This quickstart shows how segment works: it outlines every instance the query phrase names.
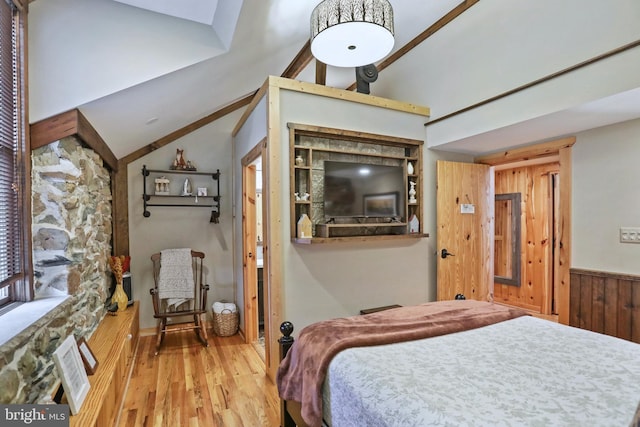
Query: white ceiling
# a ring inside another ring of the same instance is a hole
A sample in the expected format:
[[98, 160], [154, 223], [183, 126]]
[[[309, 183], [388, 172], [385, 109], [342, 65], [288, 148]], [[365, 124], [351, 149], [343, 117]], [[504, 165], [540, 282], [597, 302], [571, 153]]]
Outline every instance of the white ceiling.
[[[137, 7], [110, 0], [38, 0], [31, 3], [29, 15], [30, 121], [35, 122], [78, 107], [111, 148], [116, 157], [120, 158], [205, 116], [259, 88], [268, 75], [281, 75], [309, 38], [309, 21], [311, 12], [319, 0], [201, 0], [194, 3], [216, 4], [212, 26], [141, 9], [152, 6], [162, 13], [187, 15], [184, 1], [163, 0], [164, 6], [159, 8], [157, 0], [131, 0]], [[394, 51], [403, 46], [457, 5], [460, 0], [391, 0], [394, 8], [396, 40]], [[326, 85], [345, 88], [355, 81], [354, 70], [328, 66]], [[313, 60], [296, 79], [315, 82], [315, 64]], [[227, 49], [220, 31], [233, 26], [233, 36]], [[196, 12], [186, 19], [198, 20]], [[181, 3], [177, 10], [168, 5]], [[237, 20], [232, 16], [239, 5]]]
[[151, 11], [208, 25], [212, 25], [215, 12], [218, 4], [218, 0], [182, 0], [178, 1], [174, 0], [113, 0], [126, 4]]
[[[318, 0], [37, 0], [29, 4], [29, 59], [30, 121], [35, 122], [78, 107], [105, 140], [118, 159], [211, 113], [259, 88], [268, 75], [281, 75], [309, 38], [309, 17]], [[531, 132], [546, 126], [545, 138], [551, 126], [558, 134], [573, 132], [640, 116], [640, 91], [636, 90], [523, 124], [531, 139]], [[394, 51], [403, 46], [459, 4], [461, 0], [391, 0], [394, 10], [396, 39]], [[474, 137], [473, 150], [465, 139], [447, 144], [446, 148], [454, 151], [475, 152], [497, 149], [500, 141], [518, 134], [521, 128], [511, 127]], [[354, 69], [328, 66], [326, 85], [341, 88], [347, 87], [355, 81]], [[313, 60], [296, 79], [315, 82], [315, 64]], [[568, 128], [568, 119], [576, 124]]]
[[541, 141], [552, 136], [556, 138], [599, 127], [635, 119], [640, 117], [640, 88], [637, 88], [564, 110], [545, 115], [534, 119], [497, 129], [468, 138], [463, 138], [446, 144], [442, 149], [448, 151], [452, 151], [476, 155], [484, 153], [499, 151], [505, 148], [504, 142], [508, 140], [511, 146], [526, 145], [532, 141]]

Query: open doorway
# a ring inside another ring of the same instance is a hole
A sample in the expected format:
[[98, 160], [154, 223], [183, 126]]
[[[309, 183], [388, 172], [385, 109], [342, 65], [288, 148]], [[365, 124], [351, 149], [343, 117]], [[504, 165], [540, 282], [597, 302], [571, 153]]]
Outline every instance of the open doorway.
[[558, 198], [559, 188], [556, 184], [559, 171], [559, 160], [555, 157], [542, 162], [526, 162], [515, 165], [506, 164], [495, 167], [495, 174], [494, 178], [496, 203], [494, 247], [494, 267], [495, 273], [494, 300], [498, 302], [527, 309], [533, 312], [547, 315], [556, 314], [553, 309], [556, 304], [554, 293], [554, 270], [559, 252], [555, 250], [558, 228]]
[[264, 361], [268, 345], [266, 334], [267, 314], [266, 306], [268, 291], [265, 287], [264, 272], [266, 266], [263, 249], [264, 242], [263, 223], [263, 171], [262, 164], [264, 144], [261, 142], [242, 159], [242, 192], [243, 266], [244, 320], [244, 332], [246, 342], [252, 344]]
[[256, 256], [257, 278], [256, 286], [257, 288], [257, 317], [258, 339], [254, 342], [258, 351], [264, 361], [265, 345], [265, 310], [264, 287], [264, 266], [263, 237], [262, 190], [263, 186], [262, 175], [262, 156], [254, 161], [256, 169], [255, 220], [256, 226]]
[[[534, 301], [531, 295], [522, 296], [523, 290], [506, 289], [519, 301], [516, 305], [553, 316], [557, 316], [557, 322], [569, 325], [570, 293], [571, 240], [572, 147], [576, 140], [574, 136], [487, 155], [476, 158], [475, 162], [493, 166], [497, 170], [506, 171], [505, 181], [516, 180], [517, 169], [521, 167], [533, 167], [538, 169], [532, 173], [532, 179], [541, 180], [537, 192], [530, 188], [526, 190], [530, 195], [532, 210], [528, 213], [524, 211], [527, 207], [523, 206], [523, 216], [544, 216], [538, 230], [531, 224], [525, 226], [525, 217], [522, 222], [522, 228], [530, 227], [529, 234], [522, 239], [522, 273], [521, 287], [538, 287], [541, 293], [540, 302]], [[550, 263], [534, 274], [534, 266], [543, 262], [542, 257]], [[494, 288], [494, 300], [500, 302], [501, 295], [496, 292], [497, 282]], [[506, 191], [495, 183], [495, 195]], [[549, 213], [545, 215], [540, 214], [545, 208]], [[507, 303], [512, 304], [514, 300], [510, 296]]]

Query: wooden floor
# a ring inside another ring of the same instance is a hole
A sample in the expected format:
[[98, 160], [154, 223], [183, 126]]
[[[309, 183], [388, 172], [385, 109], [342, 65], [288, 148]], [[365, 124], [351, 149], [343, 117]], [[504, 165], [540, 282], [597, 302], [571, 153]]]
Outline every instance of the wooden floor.
[[547, 320], [557, 323], [558, 323], [558, 318], [560, 317], [556, 314], [544, 314], [531, 310], [524, 309], [524, 308], [512, 305], [502, 302], [495, 302], [498, 304], [509, 307], [519, 308], [525, 311], [531, 315], [535, 317], [541, 318]]
[[158, 356], [154, 356], [155, 346], [155, 337], [141, 337], [131, 379], [118, 425], [123, 427], [140, 426], [223, 426], [227, 427], [244, 426], [279, 426], [279, 402], [276, 386], [267, 378], [262, 360], [252, 345], [244, 343], [239, 335], [228, 337], [209, 336], [209, 347], [205, 348], [197, 340], [193, 332], [186, 331], [166, 335], [164, 345]]
[[541, 318], [547, 320], [557, 323], [558, 323], [558, 317], [560, 317], [556, 314], [544, 314], [532, 312], [531, 315], [535, 317]]

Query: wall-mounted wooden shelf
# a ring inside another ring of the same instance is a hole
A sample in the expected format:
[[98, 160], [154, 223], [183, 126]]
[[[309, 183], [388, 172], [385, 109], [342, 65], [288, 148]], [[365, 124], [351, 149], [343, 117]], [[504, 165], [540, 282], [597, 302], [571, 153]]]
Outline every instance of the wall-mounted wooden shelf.
[[[143, 204], [144, 208], [143, 213], [143, 217], [149, 217], [151, 214], [147, 208], [150, 207], [202, 207], [213, 208], [211, 218], [211, 222], [217, 223], [220, 216], [220, 212], [221, 206], [220, 202], [221, 198], [220, 193], [220, 171], [212, 172], [185, 170], [166, 170], [148, 169], [143, 165], [142, 173], [143, 177]], [[213, 180], [217, 182], [217, 191], [216, 195], [198, 196], [197, 194], [186, 196], [178, 194], [152, 194], [147, 192], [147, 178], [153, 173], [159, 176], [172, 175], [210, 176]], [[211, 203], [199, 203], [198, 199], [205, 199]], [[155, 199], [168, 201], [166, 203], [160, 202], [151, 202]], [[190, 203], [184, 203], [187, 199]], [[174, 201], [169, 203], [169, 199]]]
[[291, 242], [295, 244], [308, 245], [342, 243], [364, 242], [368, 242], [390, 240], [412, 240], [424, 238], [428, 238], [430, 234], [416, 233], [411, 234], [395, 235], [380, 235], [358, 236], [338, 237], [324, 238], [320, 237], [306, 238], [292, 238]]
[[316, 225], [316, 236], [325, 238], [334, 237], [332, 232], [337, 230], [350, 231], [359, 235], [369, 237], [377, 235], [378, 231], [383, 230], [382, 235], [399, 235], [406, 234], [407, 223], [403, 222], [397, 222], [395, 223], [386, 223], [342, 224], [320, 224]]

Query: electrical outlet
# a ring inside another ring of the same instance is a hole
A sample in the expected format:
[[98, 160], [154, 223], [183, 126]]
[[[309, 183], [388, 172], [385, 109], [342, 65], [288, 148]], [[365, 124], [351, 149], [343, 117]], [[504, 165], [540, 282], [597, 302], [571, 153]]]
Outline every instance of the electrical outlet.
[[640, 227], [620, 227], [620, 243], [640, 243]]

